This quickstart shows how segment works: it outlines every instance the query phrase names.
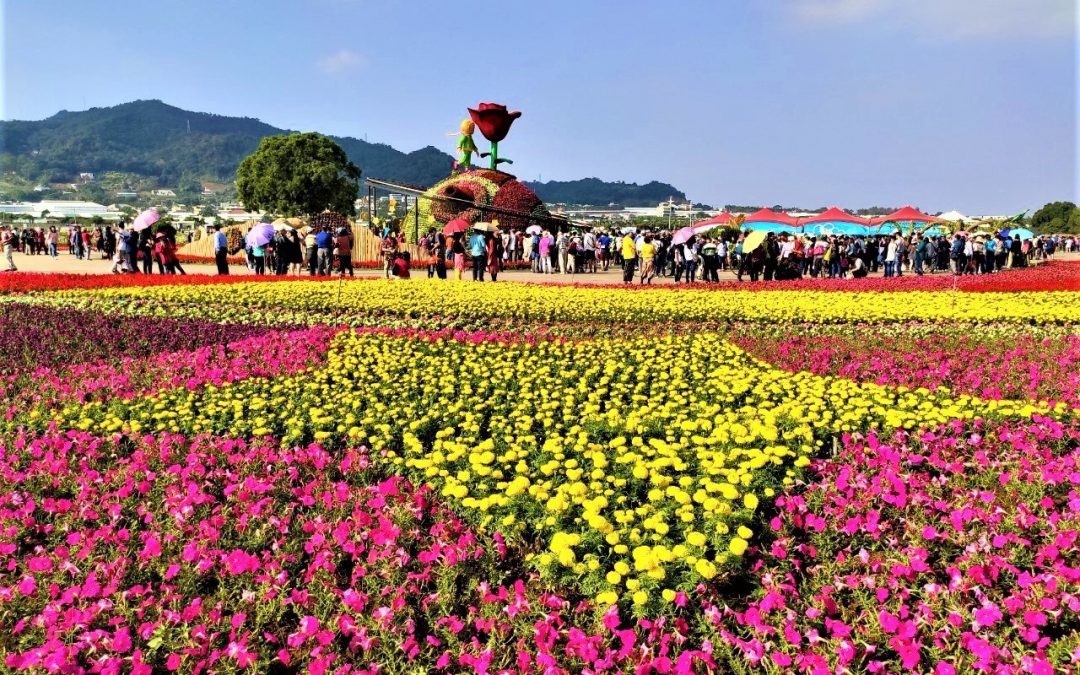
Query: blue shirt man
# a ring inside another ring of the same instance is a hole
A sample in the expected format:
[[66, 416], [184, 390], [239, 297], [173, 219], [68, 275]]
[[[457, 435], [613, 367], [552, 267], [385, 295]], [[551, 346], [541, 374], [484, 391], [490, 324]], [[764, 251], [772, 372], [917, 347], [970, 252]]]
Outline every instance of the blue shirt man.
[[328, 249], [332, 248], [333, 242], [333, 235], [328, 231], [321, 231], [316, 236], [316, 247], [322, 249]]
[[474, 233], [469, 240], [470, 254], [474, 257], [478, 257], [486, 255], [486, 240], [483, 234], [478, 233]]
[[225, 232], [219, 229], [215, 234], [214, 245], [214, 249], [215, 253], [219, 251], [227, 249], [227, 238]]

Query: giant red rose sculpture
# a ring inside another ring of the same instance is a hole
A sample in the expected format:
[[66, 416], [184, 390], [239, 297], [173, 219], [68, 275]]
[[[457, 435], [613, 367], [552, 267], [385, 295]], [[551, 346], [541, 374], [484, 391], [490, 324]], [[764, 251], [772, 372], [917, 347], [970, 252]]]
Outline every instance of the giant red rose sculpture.
[[492, 143], [497, 143], [505, 139], [514, 120], [520, 117], [522, 113], [518, 111], [510, 112], [505, 105], [490, 103], [480, 103], [477, 109], [468, 109], [471, 118], [480, 130], [483, 136]]
[[490, 168], [495, 171], [500, 163], [513, 163], [510, 159], [498, 157], [498, 143], [506, 137], [514, 120], [520, 117], [522, 113], [518, 111], [510, 112], [505, 105], [492, 103], [481, 103], [474, 109], [468, 109], [471, 118], [486, 139], [491, 142], [491, 151], [480, 155], [490, 157]]

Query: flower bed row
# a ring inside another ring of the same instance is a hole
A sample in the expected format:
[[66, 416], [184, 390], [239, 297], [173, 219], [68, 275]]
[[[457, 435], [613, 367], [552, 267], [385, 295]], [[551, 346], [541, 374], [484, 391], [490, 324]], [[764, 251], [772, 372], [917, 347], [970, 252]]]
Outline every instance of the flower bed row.
[[1004, 270], [995, 274], [958, 276], [948, 273], [917, 275], [908, 272], [901, 277], [872, 276], [859, 279], [851, 278], [805, 278], [796, 280], [751, 282], [747, 277], [742, 281], [728, 279], [718, 282], [696, 282], [692, 284], [660, 285], [626, 285], [616, 282], [601, 284], [580, 283], [563, 278], [542, 282], [549, 285], [583, 288], [619, 288], [636, 291], [683, 291], [687, 290], [800, 291], [894, 292], [919, 291], [1009, 292], [1048, 291], [1080, 291], [1080, 261], [1055, 260], [1036, 266]]
[[168, 352], [140, 358], [122, 357], [66, 366], [46, 367], [0, 379], [0, 400], [5, 401], [0, 428], [11, 428], [40, 419], [47, 419], [65, 409], [76, 410], [91, 401], [125, 400], [175, 387], [193, 390], [208, 386], [219, 386], [252, 377], [267, 377], [287, 374], [313, 367], [323, 362], [336, 328], [318, 326], [307, 330], [276, 330], [222, 344], [214, 344], [188, 351]]
[[673, 617], [632, 616], [614, 606], [605, 608], [522, 571], [516, 549], [498, 533], [478, 537], [431, 492], [398, 477], [381, 477], [364, 449], [282, 448], [276, 443], [161, 434], [109, 440], [74, 431], [0, 441], [0, 654], [12, 670], [127, 672], [282, 671], [369, 673], [392, 671], [549, 672], [823, 672], [1066, 673], [1080, 657], [1080, 548], [1080, 428], [1037, 417], [1028, 422], [952, 423], [933, 431], [879, 438], [846, 437], [837, 457], [808, 467], [808, 481], [782, 491], [763, 543], [748, 550], [739, 581], [749, 592], [707, 581], [674, 596]]
[[724, 294], [704, 291], [625, 293], [619, 289], [520, 284], [471, 284], [418, 280], [408, 284], [374, 280], [339, 285], [305, 281], [285, 283], [138, 288], [108, 288], [92, 291], [67, 291], [66, 297], [114, 300], [134, 300], [202, 306], [216, 321], [254, 310], [276, 308], [305, 312], [340, 311], [374, 316], [488, 318], [511, 318], [524, 322], [605, 322], [613, 324], [736, 321], [772, 323], [883, 323], [917, 321], [957, 321], [987, 323], [1080, 324], [1080, 292], [957, 294], [940, 292], [876, 293], [813, 291], [736, 291]]
[[732, 332], [735, 343], [766, 362], [793, 372], [803, 371], [887, 385], [932, 388], [946, 387], [953, 391], [991, 399], [1033, 399], [1065, 402], [1070, 408], [1080, 408], [1080, 336], [1072, 333], [1048, 336], [1019, 333], [1002, 336], [935, 327], [928, 333], [907, 333], [883, 334], [876, 330], [856, 329], [842, 335], [818, 334], [812, 331], [794, 336]]
[[[295, 281], [295, 277], [262, 276], [257, 278], [249, 276], [220, 276], [199, 274], [179, 275], [45, 273], [29, 272], [7, 272], [0, 276], [0, 295], [19, 294], [77, 289], [128, 288], [215, 285], [278, 281]], [[326, 277], [316, 277], [310, 281], [328, 280]]]
[[36, 368], [78, 364], [89, 361], [116, 363], [127, 357], [144, 357], [164, 352], [193, 349], [203, 345], [228, 342], [265, 332], [264, 328], [241, 325], [225, 325], [201, 319], [147, 318], [128, 318], [100, 312], [52, 306], [6, 303], [0, 316], [0, 375], [21, 373], [27, 375]]

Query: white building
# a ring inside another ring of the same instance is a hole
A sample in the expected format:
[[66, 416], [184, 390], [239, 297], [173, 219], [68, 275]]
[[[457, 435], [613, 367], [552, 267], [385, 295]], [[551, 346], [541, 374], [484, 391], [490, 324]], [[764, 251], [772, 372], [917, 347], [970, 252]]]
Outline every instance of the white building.
[[40, 202], [20, 202], [0, 204], [0, 213], [7, 213], [35, 218], [41, 218], [46, 211], [49, 217], [56, 218], [92, 218], [96, 216], [107, 219], [115, 217], [115, 213], [110, 211], [106, 206], [92, 202], [69, 200], [45, 200]]

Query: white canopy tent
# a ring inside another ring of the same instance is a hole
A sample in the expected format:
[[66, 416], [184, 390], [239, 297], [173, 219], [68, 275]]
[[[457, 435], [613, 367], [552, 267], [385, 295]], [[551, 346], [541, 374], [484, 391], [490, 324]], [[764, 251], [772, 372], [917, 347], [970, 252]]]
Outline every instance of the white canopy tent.
[[967, 221], [972, 219], [957, 211], [953, 210], [941, 214], [936, 218], [951, 222]]

